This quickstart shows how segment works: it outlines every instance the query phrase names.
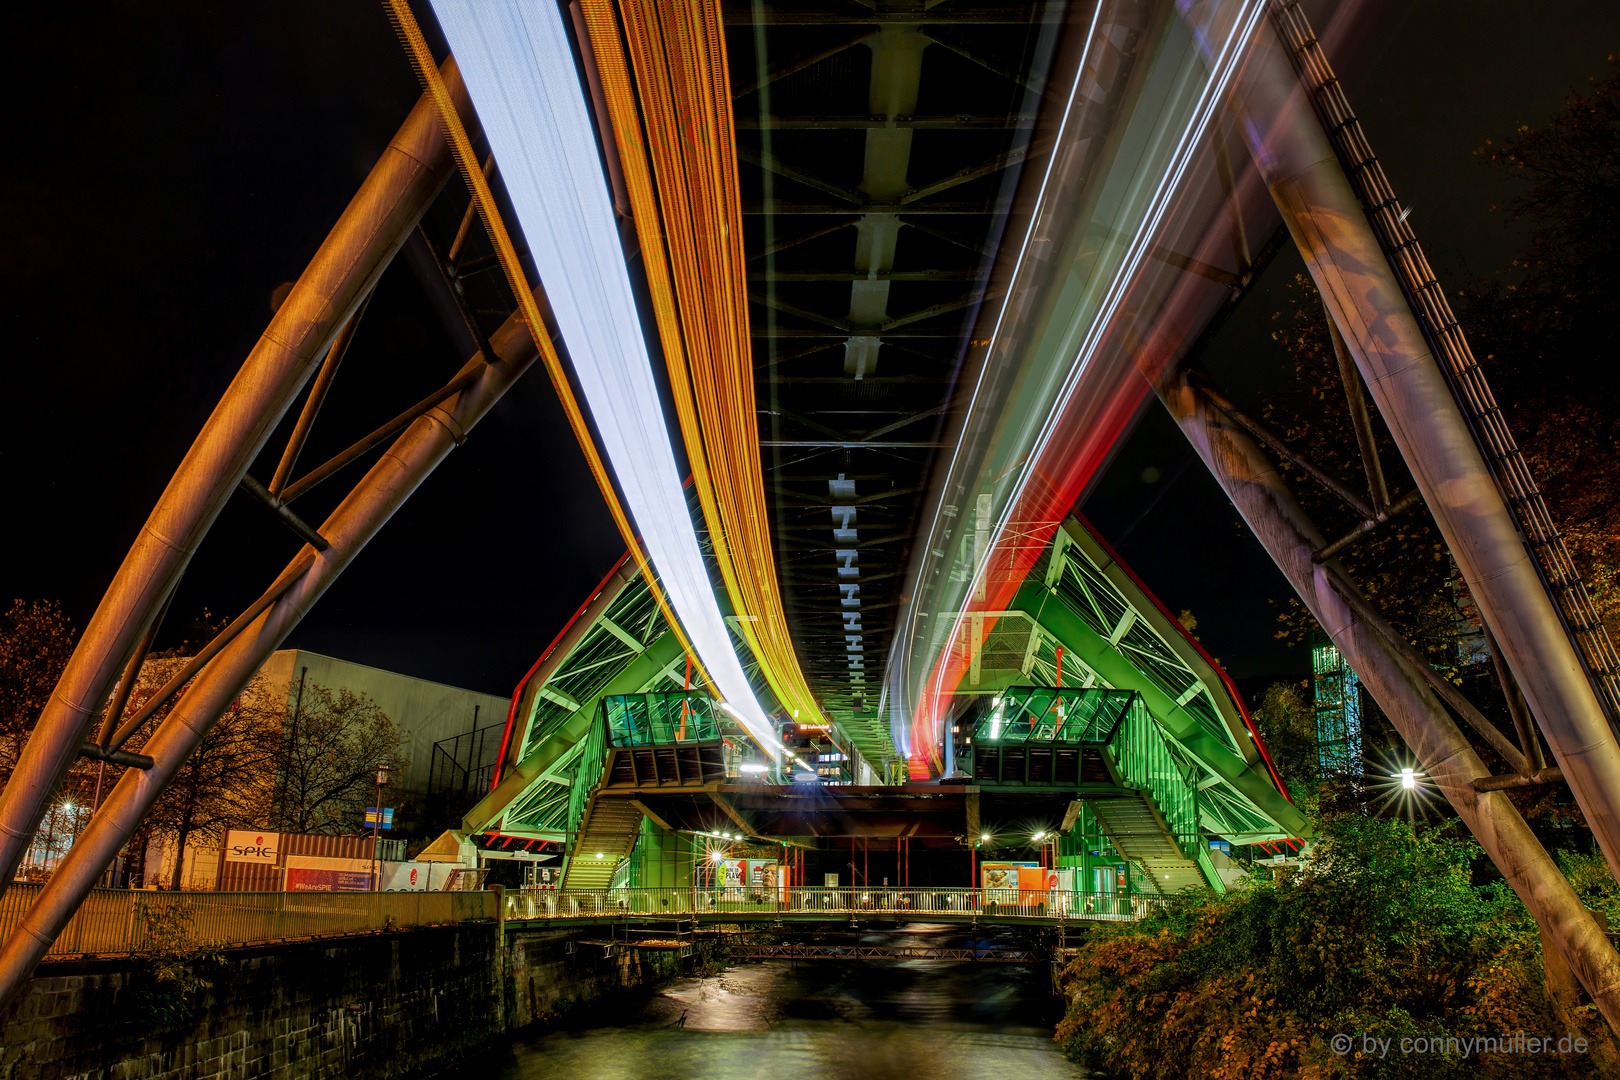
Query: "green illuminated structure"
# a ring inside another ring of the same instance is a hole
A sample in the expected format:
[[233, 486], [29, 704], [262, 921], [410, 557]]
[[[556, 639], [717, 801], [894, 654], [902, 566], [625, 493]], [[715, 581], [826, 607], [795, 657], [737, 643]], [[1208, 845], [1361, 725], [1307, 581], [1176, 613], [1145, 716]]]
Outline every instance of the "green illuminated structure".
[[1312, 645], [1314, 711], [1317, 730], [1319, 766], [1324, 774], [1350, 775], [1362, 772], [1362, 742], [1359, 683], [1355, 672], [1333, 643], [1323, 640]]
[[[1061, 821], [1056, 866], [1075, 870], [1079, 889], [1167, 894], [1188, 886], [1225, 887], [1208, 851], [1211, 839], [1246, 844], [1308, 835], [1308, 823], [1284, 792], [1251, 731], [1247, 715], [1223, 673], [1081, 520], [1065, 521], [1006, 611], [980, 615], [959, 698], [958, 758], [967, 775], [962, 786], [933, 788], [962, 800], [960, 836], [977, 836], [983, 822], [1037, 805], [1043, 820]], [[687, 688], [684, 656], [635, 572], [623, 567], [600, 587], [537, 667], [517, 697], [498, 784], [463, 820], [462, 836], [481, 833], [554, 841], [567, 851], [563, 887], [594, 890], [629, 884], [685, 887], [703, 856], [699, 839], [717, 820], [741, 844], [827, 849], [858, 833], [803, 835], [788, 833], [804, 792], [737, 773], [750, 748], [708, 698]], [[829, 803], [924, 795], [914, 789], [813, 785]], [[833, 711], [835, 744], [858, 767], [865, 755], [847, 727], [869, 734], [867, 719]]]

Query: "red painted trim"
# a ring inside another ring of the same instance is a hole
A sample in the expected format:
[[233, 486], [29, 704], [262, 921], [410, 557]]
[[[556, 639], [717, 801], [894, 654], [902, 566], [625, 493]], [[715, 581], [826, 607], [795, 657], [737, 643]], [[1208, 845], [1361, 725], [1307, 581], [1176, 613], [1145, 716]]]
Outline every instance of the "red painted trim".
[[[630, 558], [630, 551], [626, 551], [556, 636], [519, 682], [513, 693], [490, 790], [494, 790], [502, 778], [510, 739], [520, 698], [530, 679], [555, 649], [563, 637]], [[694, 480], [693, 474], [688, 473], [682, 481], [683, 491], [691, 486]]]
[[563, 638], [605, 588], [631, 556], [627, 550], [559, 632], [519, 682], [513, 692], [490, 790], [494, 790], [501, 780], [514, 724], [516, 712], [523, 692], [531, 678], [556, 648]]
[[1244, 702], [1233, 681], [1225, 670], [1191, 634], [1135, 573], [1101, 535], [1094, 525], [1076, 509], [1073, 514], [1114, 563], [1122, 569], [1136, 586], [1155, 606], [1219, 676], [1239, 710], [1242, 718], [1258, 749], [1279, 792], [1292, 803], [1292, 799], [1276, 768]]

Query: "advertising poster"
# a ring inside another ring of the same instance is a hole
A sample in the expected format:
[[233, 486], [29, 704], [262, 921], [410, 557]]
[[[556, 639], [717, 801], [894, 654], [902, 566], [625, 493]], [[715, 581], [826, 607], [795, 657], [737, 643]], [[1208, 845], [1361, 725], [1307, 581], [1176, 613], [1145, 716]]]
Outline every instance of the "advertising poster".
[[383, 861], [382, 866], [382, 879], [381, 890], [387, 892], [428, 891], [433, 890], [435, 875], [441, 883], [447, 872], [441, 869], [434, 875], [435, 863]]
[[1030, 866], [1020, 867], [1018, 873], [1018, 888], [1025, 893], [1046, 891], [1050, 886], [1047, 871], [1039, 866]]
[[275, 864], [280, 844], [280, 834], [239, 830], [228, 830], [224, 849], [226, 861], [271, 864]]
[[981, 862], [981, 887], [985, 893], [985, 901], [993, 903], [1016, 903], [1025, 878], [1032, 871], [1035, 876], [1030, 881], [1029, 888], [1039, 888], [1042, 872], [1037, 862]]
[[286, 891], [299, 892], [370, 892], [372, 876], [369, 872], [361, 872], [299, 867], [288, 867], [286, 873]]
[[744, 886], [745, 868], [745, 860], [725, 859], [719, 864], [723, 870], [722, 886], [729, 889], [740, 889]]
[[372, 891], [373, 864], [367, 860], [292, 855], [287, 857], [284, 884], [285, 891], [298, 892], [361, 892]]

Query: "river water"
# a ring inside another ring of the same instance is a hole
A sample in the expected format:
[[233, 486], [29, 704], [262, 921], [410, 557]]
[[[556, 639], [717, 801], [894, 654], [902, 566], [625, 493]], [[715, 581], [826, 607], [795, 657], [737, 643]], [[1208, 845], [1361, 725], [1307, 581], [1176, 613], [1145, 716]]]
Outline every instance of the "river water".
[[1051, 1039], [1057, 1004], [1046, 987], [1047, 973], [1017, 967], [912, 961], [884, 962], [773, 961], [738, 965], [710, 978], [682, 978], [649, 998], [603, 1010], [601, 1025], [550, 1033], [511, 1044], [473, 1070], [489, 1080], [658, 1080], [668, 1077], [714, 1080], [810, 1077], [820, 1080], [1067, 1080], [1088, 1075], [1063, 1057]]

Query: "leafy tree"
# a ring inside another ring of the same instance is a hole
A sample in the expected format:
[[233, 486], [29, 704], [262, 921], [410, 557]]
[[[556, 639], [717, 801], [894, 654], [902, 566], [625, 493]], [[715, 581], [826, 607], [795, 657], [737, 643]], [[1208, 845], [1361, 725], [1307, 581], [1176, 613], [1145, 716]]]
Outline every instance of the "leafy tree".
[[1281, 882], [1255, 881], [1222, 897], [1188, 894], [1141, 923], [1093, 931], [1063, 975], [1070, 1004], [1056, 1035], [1068, 1054], [1091, 1068], [1138, 1080], [1181, 1078], [1478, 1077], [1596, 1077], [1603, 1066], [1591, 1056], [1389, 1054], [1383, 1059], [1334, 1053], [1332, 1035], [1366, 1033], [1382, 1038], [1443, 1034], [1462, 1038], [1520, 1030], [1536, 1035], [1567, 1030], [1544, 992], [1535, 924], [1506, 885], [1473, 886], [1467, 873], [1478, 846], [1392, 821], [1345, 815], [1326, 820], [1314, 856], [1295, 877]]
[[373, 796], [376, 768], [382, 764], [398, 777], [409, 764], [402, 751], [403, 738], [396, 725], [370, 697], [314, 684], [305, 688], [300, 707], [288, 709], [285, 735], [277, 756], [276, 769], [281, 789], [276, 798], [275, 827], [297, 832], [328, 833], [353, 830]]
[[[1480, 149], [1479, 159], [1517, 185], [1517, 194], [1500, 209], [1531, 226], [1531, 245], [1512, 266], [1456, 291], [1458, 315], [1611, 638], [1620, 641], [1620, 364], [1616, 364], [1613, 331], [1620, 312], [1620, 62], [1571, 99], [1543, 128], [1525, 127]], [[1501, 687], [1487, 665], [1462, 667], [1455, 641], [1470, 619], [1473, 605], [1426, 509], [1420, 505], [1361, 540], [1341, 558], [1379, 608], [1505, 732], [1513, 732]], [[1366, 485], [1320, 300], [1309, 279], [1293, 282], [1273, 336], [1286, 350], [1295, 376], [1291, 386], [1266, 398], [1263, 413], [1300, 449], [1353, 490]], [[1509, 796], [1543, 836], [1567, 831], [1585, 821], [1566, 788], [1516, 790]], [[1354, 520], [1336, 500], [1285, 462], [1297, 495], [1331, 538]], [[1374, 433], [1392, 492], [1408, 490], [1412, 481], [1375, 410]], [[1302, 643], [1318, 629], [1298, 601], [1288, 601], [1277, 636]], [[1386, 719], [1370, 701], [1362, 717], [1370, 755], [1398, 742]], [[1474, 743], [1489, 765], [1497, 758], [1481, 740]]]
[[1569, 100], [1544, 128], [1523, 127], [1504, 140], [1486, 143], [1478, 157], [1518, 185], [1518, 194], [1501, 209], [1531, 227], [1531, 246], [1511, 267], [1465, 291], [1458, 306], [1477, 352], [1611, 638], [1620, 640], [1620, 367], [1616, 363], [1614, 328], [1620, 321], [1620, 62], [1613, 55], [1609, 73]]
[[1276, 682], [1268, 688], [1252, 712], [1254, 722], [1273, 761], [1296, 800], [1309, 804], [1320, 777], [1315, 713], [1307, 694], [1307, 684]]
[[193, 940], [193, 915], [188, 904], [153, 904], [137, 902], [136, 909], [145, 926], [145, 942], [132, 956], [138, 968], [130, 996], [134, 1011], [144, 1022], [161, 1030], [191, 1027], [199, 1017], [204, 996], [215, 985], [210, 975], [223, 966], [219, 945], [200, 945]]
[[17, 601], [0, 617], [0, 778], [8, 778], [16, 764], [28, 732], [32, 730], [74, 648], [75, 630], [55, 600]]
[[[1272, 335], [1287, 351], [1292, 378], [1288, 387], [1265, 395], [1263, 417], [1293, 447], [1352, 491], [1366, 494], [1368, 485], [1324, 309], [1315, 284], [1301, 274], [1286, 288], [1286, 308], [1272, 317], [1278, 324]], [[1388, 619], [1428, 653], [1437, 666], [1454, 670], [1461, 584], [1441, 535], [1426, 507], [1421, 503], [1363, 538], [1338, 557], [1351, 575]], [[1331, 540], [1349, 531], [1360, 519], [1338, 499], [1288, 461], [1278, 466], [1303, 506]], [[1381, 418], [1369, 400], [1375, 443], [1392, 500], [1416, 486]], [[1289, 599], [1280, 617], [1279, 638], [1301, 645], [1320, 632], [1314, 619], [1297, 599]]]
[[[203, 736], [170, 785], [158, 797], [143, 823], [149, 831], [169, 838], [176, 853], [170, 886], [181, 888], [186, 845], [200, 838], [219, 842], [228, 828], [259, 826], [269, 815], [283, 719], [280, 712], [262, 705], [261, 679], [257, 676], [245, 692], [232, 702]], [[136, 709], [161, 687], [185, 660], [163, 658], [146, 662], [131, 698], [130, 712]], [[141, 740], [131, 739], [131, 747], [142, 745], [174, 705], [162, 708], [146, 726]]]

